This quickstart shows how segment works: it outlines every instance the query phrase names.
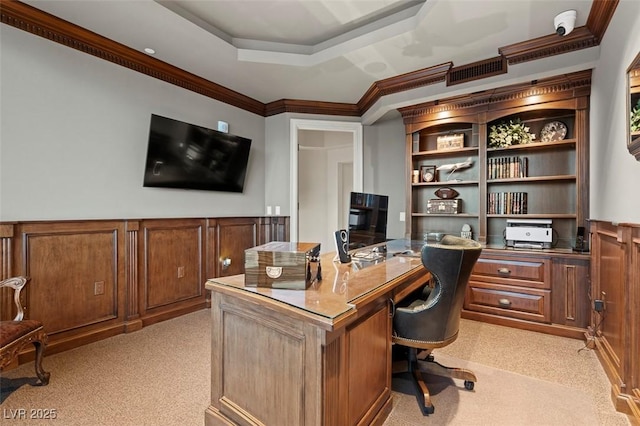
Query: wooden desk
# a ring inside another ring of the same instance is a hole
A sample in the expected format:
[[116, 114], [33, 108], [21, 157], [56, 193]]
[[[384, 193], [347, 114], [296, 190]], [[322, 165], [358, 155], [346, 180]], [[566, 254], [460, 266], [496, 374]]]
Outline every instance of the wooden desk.
[[397, 252], [411, 248], [419, 253], [422, 242], [396, 240], [388, 243], [387, 257], [376, 264], [360, 268], [356, 265], [333, 262], [333, 254], [322, 255], [321, 262], [323, 279], [306, 290], [275, 290], [267, 288], [244, 287], [244, 275], [207, 280], [206, 286], [212, 293], [211, 404], [205, 412], [205, 425], [355, 425], [382, 424], [391, 410], [391, 343], [392, 321], [390, 314], [391, 300], [425, 283], [429, 277], [419, 257], [392, 256]]

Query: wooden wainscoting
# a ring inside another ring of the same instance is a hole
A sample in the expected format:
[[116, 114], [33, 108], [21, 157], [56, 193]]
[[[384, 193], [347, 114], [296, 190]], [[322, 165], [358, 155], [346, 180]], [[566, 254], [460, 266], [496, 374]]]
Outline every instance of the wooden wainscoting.
[[139, 225], [138, 264], [138, 303], [141, 320], [144, 326], [206, 307], [204, 286], [205, 278], [205, 261], [207, 257], [205, 242], [206, 237], [205, 233], [206, 219], [156, 219], [154, 220], [142, 220]]
[[[48, 355], [122, 333], [135, 331], [151, 324], [210, 306], [210, 295], [204, 286], [207, 279], [244, 272], [244, 249], [275, 240], [287, 241], [289, 234], [289, 219], [285, 217], [237, 217], [233, 218], [191, 218], [16, 222], [0, 222], [0, 279], [23, 274], [31, 278], [21, 297], [26, 317], [41, 320], [49, 336]], [[11, 319], [15, 314], [10, 292], [2, 292], [0, 296], [0, 319]], [[32, 360], [35, 354], [32, 347], [20, 356], [20, 363]], [[231, 259], [231, 264], [224, 269], [222, 259]]]
[[592, 253], [592, 287], [591, 294], [592, 300], [604, 300], [604, 311], [592, 313], [590, 332], [595, 335], [595, 341], [599, 358], [612, 384], [612, 397], [617, 410], [628, 414], [636, 424], [640, 424], [640, 224], [615, 224], [607, 222], [593, 221], [591, 225]]
[[[2, 263], [11, 266], [6, 268], [7, 276], [22, 275], [31, 278], [22, 294], [26, 317], [41, 320], [49, 337], [48, 353], [64, 350], [121, 333], [124, 329], [126, 291], [125, 278], [125, 254], [124, 221], [66, 221], [62, 222], [46, 222], [16, 223], [11, 226], [11, 234], [3, 245]], [[33, 347], [29, 354], [33, 357]]]

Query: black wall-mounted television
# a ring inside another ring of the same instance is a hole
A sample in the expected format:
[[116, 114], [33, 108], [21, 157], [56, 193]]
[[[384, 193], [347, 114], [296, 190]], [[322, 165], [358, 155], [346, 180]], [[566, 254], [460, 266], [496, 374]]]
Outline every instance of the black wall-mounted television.
[[386, 240], [387, 223], [388, 211], [388, 203], [389, 197], [384, 195], [356, 192], [351, 192], [350, 196], [349, 225], [349, 249], [355, 249], [387, 241]]
[[146, 162], [143, 184], [144, 187], [162, 187], [233, 192], [243, 192], [251, 143], [249, 139], [186, 123], [176, 120], [152, 114], [150, 124]]

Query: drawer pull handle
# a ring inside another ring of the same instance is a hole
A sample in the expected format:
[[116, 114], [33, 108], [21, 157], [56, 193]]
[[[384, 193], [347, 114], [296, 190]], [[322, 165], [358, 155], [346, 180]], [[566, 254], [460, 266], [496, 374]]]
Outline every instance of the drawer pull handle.
[[509, 275], [511, 271], [507, 268], [499, 268], [498, 271], [499, 274], [505, 275]]
[[510, 307], [511, 305], [511, 303], [509, 299], [503, 298], [501, 300], [500, 298], [498, 302], [501, 307]]

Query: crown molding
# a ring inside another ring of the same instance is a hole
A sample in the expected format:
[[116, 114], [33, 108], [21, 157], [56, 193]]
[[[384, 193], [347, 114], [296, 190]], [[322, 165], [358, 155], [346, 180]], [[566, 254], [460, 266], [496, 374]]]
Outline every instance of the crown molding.
[[516, 101], [521, 104], [523, 99], [530, 99], [531, 103], [551, 101], [590, 95], [592, 69], [571, 73], [507, 86], [449, 98], [401, 108], [399, 110], [406, 124], [438, 118], [442, 113], [455, 110], [457, 115], [473, 114], [482, 111], [501, 109], [503, 106], [508, 107], [511, 102]]
[[422, 69], [374, 82], [357, 104], [361, 114], [363, 114], [376, 102], [382, 97], [390, 94], [397, 93], [440, 82], [445, 81], [447, 74], [453, 65], [451, 61], [442, 64], [427, 68]]
[[514, 44], [499, 48], [499, 52], [501, 56], [505, 57], [510, 65], [571, 52], [595, 46], [599, 43], [597, 39], [586, 26], [575, 28], [568, 36], [561, 36], [554, 34], [540, 37], [524, 42]]
[[[264, 117], [287, 112], [349, 116], [361, 116], [382, 97], [447, 80], [450, 72], [470, 69], [493, 59], [489, 59], [455, 67], [449, 62], [374, 82], [356, 104], [284, 99], [266, 104], [152, 57], [33, 7], [15, 0], [0, 0], [0, 21], [5, 24], [155, 78]], [[594, 0], [586, 26], [577, 28], [567, 36], [563, 37], [553, 34], [499, 48], [499, 53], [510, 64], [518, 63], [570, 52], [598, 45], [618, 5], [618, 0]], [[488, 77], [496, 73], [478, 73], [463, 81], [471, 81]], [[506, 65], [499, 73], [507, 72]]]
[[599, 44], [602, 40], [619, 2], [619, 0], [594, 0], [587, 21], [586, 25], [594, 36]]
[[110, 62], [225, 103], [259, 115], [264, 115], [264, 104], [254, 99], [154, 58], [143, 53], [33, 7], [15, 0], [0, 0], [0, 22]]
[[265, 107], [265, 117], [271, 116], [283, 113], [296, 113], [317, 114], [361, 117], [361, 113], [356, 104], [312, 101], [302, 100], [281, 99], [281, 100], [268, 103]]

